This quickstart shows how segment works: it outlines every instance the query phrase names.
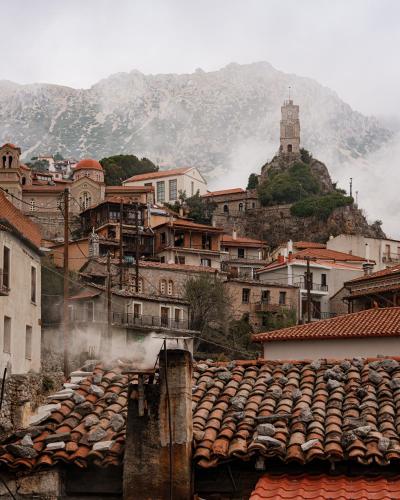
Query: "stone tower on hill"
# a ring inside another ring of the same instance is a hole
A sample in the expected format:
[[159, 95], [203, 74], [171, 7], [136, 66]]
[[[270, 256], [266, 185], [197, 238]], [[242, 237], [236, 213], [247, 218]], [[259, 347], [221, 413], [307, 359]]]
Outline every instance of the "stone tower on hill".
[[293, 104], [293, 100], [286, 100], [281, 108], [280, 135], [280, 154], [300, 155], [300, 129], [299, 110], [299, 106]]

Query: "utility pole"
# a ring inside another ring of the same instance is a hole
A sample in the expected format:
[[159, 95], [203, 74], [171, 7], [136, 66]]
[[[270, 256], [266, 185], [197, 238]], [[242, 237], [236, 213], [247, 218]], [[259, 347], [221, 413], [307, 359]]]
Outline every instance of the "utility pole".
[[311, 291], [312, 285], [311, 281], [310, 262], [310, 257], [306, 256], [307, 269], [306, 272], [306, 280], [307, 300], [307, 323], [311, 323]]
[[350, 181], [350, 196], [352, 196], [352, 189], [353, 179], [351, 176]]
[[111, 309], [112, 301], [112, 294], [111, 271], [111, 256], [108, 250], [107, 257], [107, 336], [106, 345], [107, 353], [111, 346], [112, 329], [111, 331], [112, 319], [112, 307]]
[[135, 291], [139, 293], [139, 211], [139, 205], [137, 202], [135, 205], [135, 228], [136, 232], [135, 243]]
[[63, 310], [63, 330], [64, 352], [64, 376], [68, 378], [69, 372], [69, 345], [70, 341], [69, 334], [69, 306], [68, 302], [69, 298], [69, 190], [67, 187], [64, 191], [64, 254], [63, 265], [64, 269]]
[[120, 204], [120, 210], [119, 239], [119, 289], [122, 290], [123, 278], [123, 267], [122, 269], [123, 263], [123, 201], [121, 197]]

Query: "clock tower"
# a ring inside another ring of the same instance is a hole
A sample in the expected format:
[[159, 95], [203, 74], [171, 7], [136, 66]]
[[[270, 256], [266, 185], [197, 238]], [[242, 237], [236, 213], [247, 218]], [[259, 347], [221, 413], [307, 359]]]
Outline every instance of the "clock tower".
[[290, 99], [286, 100], [281, 108], [280, 135], [280, 154], [299, 155], [300, 153], [300, 131], [299, 110], [299, 106], [293, 104], [293, 100], [289, 98]]

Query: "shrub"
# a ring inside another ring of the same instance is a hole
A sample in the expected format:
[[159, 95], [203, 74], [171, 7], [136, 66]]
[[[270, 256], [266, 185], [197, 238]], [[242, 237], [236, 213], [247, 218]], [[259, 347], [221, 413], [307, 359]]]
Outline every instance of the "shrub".
[[305, 148], [301, 148], [300, 151], [301, 161], [306, 164], [312, 163], [311, 162], [312, 158], [312, 154], [307, 150]]
[[338, 192], [334, 192], [323, 196], [319, 196], [309, 197], [298, 202], [292, 205], [291, 210], [292, 215], [299, 217], [310, 217], [314, 216], [320, 218], [318, 219], [326, 220], [336, 208], [352, 204], [354, 201], [352, 197], [344, 195]]
[[259, 184], [258, 175], [254, 173], [251, 173], [248, 179], [248, 182], [247, 189], [253, 189], [257, 188], [258, 184]]

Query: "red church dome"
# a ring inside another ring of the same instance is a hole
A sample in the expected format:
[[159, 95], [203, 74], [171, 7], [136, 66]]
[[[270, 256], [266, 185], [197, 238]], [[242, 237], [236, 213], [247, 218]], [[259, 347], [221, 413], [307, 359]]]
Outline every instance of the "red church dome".
[[97, 160], [91, 159], [81, 159], [74, 168], [74, 171], [86, 169], [97, 170], [103, 171], [103, 169], [101, 165]]

